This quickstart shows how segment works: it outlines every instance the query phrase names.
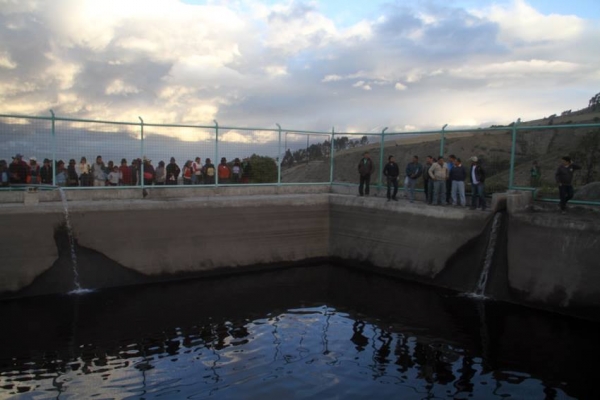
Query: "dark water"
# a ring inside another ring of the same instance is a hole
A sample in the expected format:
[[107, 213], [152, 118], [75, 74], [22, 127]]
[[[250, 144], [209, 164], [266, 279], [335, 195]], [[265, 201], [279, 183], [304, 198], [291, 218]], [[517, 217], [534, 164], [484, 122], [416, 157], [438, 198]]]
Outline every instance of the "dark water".
[[154, 398], [284, 399], [299, 398], [330, 399], [507, 399], [598, 399], [598, 365], [600, 328], [597, 324], [490, 302], [482, 303], [450, 293], [333, 266], [317, 266], [223, 278], [106, 290], [81, 296], [51, 296], [0, 302], [0, 398], [50, 399], [85, 398], [147, 399]]

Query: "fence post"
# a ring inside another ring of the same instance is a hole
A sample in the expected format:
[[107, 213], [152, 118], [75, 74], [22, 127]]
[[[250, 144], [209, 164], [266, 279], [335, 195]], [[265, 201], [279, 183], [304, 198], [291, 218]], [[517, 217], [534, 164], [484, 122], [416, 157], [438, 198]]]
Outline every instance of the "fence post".
[[[219, 139], [219, 126], [217, 120], [212, 120], [215, 124], [215, 132], [216, 136], [215, 141], [215, 156], [213, 164], [214, 166], [214, 162], [218, 162]], [[215, 170], [215, 186], [218, 186], [218, 164]]]
[[[278, 128], [278, 156], [277, 160], [278, 166], [278, 178], [277, 182], [279, 187], [281, 184], [281, 167], [283, 160], [281, 148], [281, 132], [282, 130], [280, 124], [276, 123], [276, 124]], [[285, 148], [284, 152], [288, 150], [286, 149]]]
[[50, 109], [51, 117], [51, 125], [52, 147], [52, 165], [53, 163], [52, 170], [53, 171], [52, 184], [54, 186], [56, 186], [56, 150], [57, 146], [56, 145], [55, 124], [55, 115], [52, 109]]
[[521, 121], [519, 117], [516, 122], [513, 124], [512, 133], [512, 142], [511, 151], [510, 168], [509, 181], [509, 185], [508, 190], [512, 189], [514, 185], [514, 167], [515, 163], [516, 141], [516, 136], [517, 128]]
[[138, 117], [141, 123], [140, 122], [141, 131], [140, 129], [141, 137], [141, 153], [140, 160], [141, 158], [140, 169], [140, 179], [139, 177], [141, 188], [144, 189], [144, 150], [145, 152], [144, 145], [144, 123], [143, 119], [139, 116]]
[[330, 187], [333, 183], [334, 167], [334, 147], [333, 145], [335, 133], [334, 131], [334, 127], [332, 127], [331, 139], [330, 144]]
[[383, 166], [384, 158], [384, 142], [385, 132], [388, 128], [389, 127], [385, 127], [382, 131], [381, 133], [380, 150], [379, 171], [378, 182], [378, 189], [382, 189]]
[[441, 132], [440, 147], [440, 151], [439, 155], [441, 156], [444, 156], [445, 141], [445, 130], [448, 124], [445, 124], [442, 128]]

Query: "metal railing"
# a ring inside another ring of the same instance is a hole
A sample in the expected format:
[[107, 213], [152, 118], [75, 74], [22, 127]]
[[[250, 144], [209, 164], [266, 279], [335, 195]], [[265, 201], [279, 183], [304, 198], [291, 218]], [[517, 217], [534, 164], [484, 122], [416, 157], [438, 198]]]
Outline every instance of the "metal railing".
[[[551, 119], [544, 125], [523, 124], [519, 119], [507, 126], [471, 129], [450, 129], [445, 125], [438, 130], [425, 131], [389, 132], [387, 127], [378, 132], [307, 131], [283, 128], [278, 124], [271, 128], [261, 128], [222, 126], [216, 121], [211, 125], [163, 124], [147, 123], [140, 116], [137, 122], [104, 121], [58, 117], [51, 110], [49, 116], [0, 115], [0, 160], [21, 152], [54, 161], [53, 170], [58, 159], [75, 159], [74, 154], [90, 156], [90, 165], [94, 154], [110, 154], [107, 158], [146, 159], [168, 159], [172, 157], [193, 160], [198, 155], [213, 159], [215, 167], [222, 157], [229, 158], [229, 166], [233, 158], [263, 157], [271, 160], [277, 165], [268, 167], [276, 172], [266, 181], [252, 179], [247, 185], [298, 185], [302, 184], [353, 185], [358, 181], [356, 167], [365, 148], [372, 153], [376, 169], [373, 185], [383, 187], [382, 172], [386, 153], [395, 154], [400, 166], [418, 151], [422, 162], [425, 155], [435, 156], [455, 153], [466, 161], [471, 156], [477, 156], [484, 161], [488, 179], [488, 193], [513, 189], [533, 191], [536, 198], [543, 201], [557, 201], [553, 170], [542, 179], [527, 181], [527, 170], [533, 161], [539, 161], [546, 169], [556, 167], [561, 156], [576, 152], [582, 157], [592, 158], [591, 163], [600, 162], [585, 154], [588, 149], [573, 144], [587, 136], [600, 137], [600, 122], [578, 124], [569, 122], [554, 126]], [[598, 165], [587, 165], [586, 183], [597, 179]], [[231, 185], [215, 174], [215, 181], [208, 186]], [[144, 187], [144, 162], [140, 166], [139, 186]], [[64, 187], [69, 190], [90, 189], [88, 186]], [[600, 205], [599, 201], [581, 201], [582, 204]], [[557, 143], [571, 143], [562, 149]], [[53, 174], [52, 185], [56, 185], [56, 174]], [[108, 186], [93, 189], [112, 188]]]

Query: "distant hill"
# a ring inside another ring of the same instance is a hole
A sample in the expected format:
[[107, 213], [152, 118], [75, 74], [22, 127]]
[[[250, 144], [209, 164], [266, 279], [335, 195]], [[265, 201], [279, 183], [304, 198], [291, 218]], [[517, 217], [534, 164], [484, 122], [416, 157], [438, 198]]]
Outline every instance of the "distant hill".
[[[549, 193], [555, 190], [554, 173], [561, 157], [565, 155], [577, 156], [581, 150], [578, 146], [583, 136], [590, 132], [597, 131], [600, 138], [600, 128], [554, 128], [558, 125], [600, 123], [600, 107], [589, 108], [559, 116], [551, 116], [536, 120], [522, 122], [519, 126], [547, 126], [547, 129], [518, 130], [515, 157], [515, 172], [514, 181], [516, 186], [530, 186], [529, 173], [533, 160], [537, 160], [542, 170], [542, 184]], [[502, 191], [507, 188], [509, 180], [512, 134], [511, 126], [504, 130], [496, 130], [482, 129], [476, 132], [455, 132], [446, 134], [444, 155], [454, 154], [461, 159], [465, 165], [470, 165], [468, 159], [472, 156], [476, 156], [482, 160], [489, 178], [487, 182], [487, 191]], [[384, 149], [384, 163], [389, 155], [394, 155], [402, 170], [414, 155], [418, 155], [423, 164], [427, 155], [437, 156], [440, 151], [440, 135], [410, 136], [396, 135], [387, 137]], [[334, 171], [333, 178], [335, 182], [358, 183], [357, 165], [364, 151], [368, 149], [376, 167], [371, 183], [377, 185], [379, 176], [380, 142], [335, 152], [334, 158]], [[282, 182], [329, 182], [330, 159], [327, 157], [322, 159], [298, 164], [282, 170]], [[595, 181], [600, 179], [599, 166], [596, 165]], [[582, 174], [578, 173], [577, 178], [581, 184]], [[373, 135], [370, 140], [377, 140]]]

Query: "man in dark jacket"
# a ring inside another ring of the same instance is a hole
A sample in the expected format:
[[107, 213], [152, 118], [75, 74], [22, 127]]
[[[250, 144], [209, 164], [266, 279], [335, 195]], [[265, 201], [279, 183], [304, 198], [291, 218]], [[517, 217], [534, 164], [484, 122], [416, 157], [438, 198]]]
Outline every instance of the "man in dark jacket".
[[179, 167], [176, 163], [175, 157], [171, 157], [170, 159], [170, 163], [167, 165], [166, 170], [166, 184], [169, 185], [177, 185], [178, 183], [178, 178], [181, 171]]
[[472, 188], [472, 194], [471, 209], [474, 210], [480, 206], [483, 212], [486, 208], [485, 191], [484, 185], [485, 179], [485, 173], [482, 167], [481, 167], [479, 159], [475, 156], [470, 158], [472, 163], [471, 165], [469, 174], [471, 182]]
[[370, 177], [373, 171], [373, 164], [368, 151], [364, 151], [363, 157], [360, 161], [358, 165], [358, 171], [360, 176], [359, 191], [359, 196], [363, 196], [365, 193], [369, 197], [370, 189]]
[[11, 184], [27, 184], [28, 167], [27, 163], [22, 160], [22, 154], [17, 154], [12, 158], [13, 162], [9, 165], [10, 181]]
[[[383, 172], [387, 179], [387, 197], [388, 201], [392, 200], [397, 201], [396, 194], [397, 196], [398, 188], [399, 166], [395, 163], [394, 156], [388, 156], [388, 162], [385, 166]], [[394, 188], [393, 194], [391, 194], [391, 189], [392, 185]]]
[[427, 204], [431, 204], [433, 197], [433, 180], [431, 180], [429, 174], [429, 170], [433, 164], [434, 160], [432, 156], [427, 156], [425, 165], [423, 171], [423, 175], [425, 199]]
[[451, 195], [452, 205], [455, 206], [459, 205], [466, 208], [465, 187], [465, 182], [467, 174], [465, 169], [462, 165], [461, 158], [456, 158], [454, 165], [452, 169], [449, 173], [449, 177], [452, 181], [451, 188]]
[[556, 181], [559, 187], [560, 205], [561, 213], [566, 214], [566, 204], [573, 196], [573, 188], [572, 184], [574, 171], [581, 169], [581, 166], [574, 164], [569, 156], [566, 156], [561, 158], [561, 164], [556, 171], [555, 176]]
[[417, 183], [417, 179], [421, 176], [423, 172], [423, 168], [418, 161], [418, 156], [415, 155], [410, 163], [406, 167], [405, 171], [407, 179], [407, 186], [409, 197], [410, 204], [414, 202], [414, 192]]

